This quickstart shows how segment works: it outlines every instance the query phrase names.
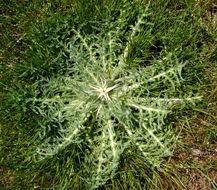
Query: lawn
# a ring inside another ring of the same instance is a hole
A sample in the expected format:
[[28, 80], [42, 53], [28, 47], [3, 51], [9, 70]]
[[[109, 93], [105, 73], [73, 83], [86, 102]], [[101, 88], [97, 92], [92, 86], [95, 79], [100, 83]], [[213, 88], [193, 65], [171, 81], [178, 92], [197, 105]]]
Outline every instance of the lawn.
[[33, 1], [3, 0], [0, 4], [0, 32], [1, 36], [0, 67], [0, 189], [108, 189], [120, 190], [135, 189], [162, 190], [173, 189], [206, 190], [217, 189], [217, 46], [217, 5], [214, 0], [155, 0], [151, 1], [145, 0], [59, 0]]

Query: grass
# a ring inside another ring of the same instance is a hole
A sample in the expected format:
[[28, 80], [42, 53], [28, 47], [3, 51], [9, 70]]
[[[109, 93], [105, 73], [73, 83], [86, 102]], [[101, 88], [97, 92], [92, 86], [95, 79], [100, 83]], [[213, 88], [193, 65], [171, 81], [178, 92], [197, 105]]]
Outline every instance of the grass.
[[[43, 3], [39, 1], [28, 2], [12, 1], [2, 1], [1, 31], [2, 35], [1, 44], [0, 86], [2, 90], [0, 95], [1, 105], [0, 113], [1, 123], [1, 140], [0, 159], [1, 167], [0, 188], [8, 189], [84, 189], [85, 185], [82, 171], [79, 164], [72, 167], [74, 162], [81, 163], [80, 157], [84, 154], [77, 145], [69, 145], [73, 153], [66, 149], [56, 156], [39, 163], [32, 162], [32, 155], [41, 142], [37, 135], [40, 128], [44, 121], [40, 115], [34, 113], [31, 108], [32, 104], [30, 100], [38, 89], [50, 79], [67, 73], [65, 58], [59, 56], [72, 34], [67, 32], [74, 28], [81, 31], [83, 36], [98, 35], [103, 27], [107, 33], [106, 23], [115, 23], [114, 19], [118, 17], [120, 9], [124, 6], [132, 14], [124, 19], [126, 23], [124, 33], [120, 33], [120, 41], [125, 45], [129, 29], [127, 26], [135, 24], [136, 15], [140, 11], [135, 4], [129, 6], [121, 1], [94, 1], [90, 3], [74, 0], [72, 1], [47, 1]], [[183, 81], [173, 90], [167, 91], [165, 84], [156, 87], [163, 93], [167, 92], [168, 96], [181, 97], [191, 94], [191, 96], [203, 95], [203, 101], [193, 104], [180, 104], [172, 107], [172, 113], [167, 118], [165, 122], [179, 132], [179, 138], [172, 156], [165, 158], [159, 167], [151, 167], [139, 153], [122, 157], [116, 175], [100, 188], [105, 189], [191, 189], [216, 188], [216, 128], [217, 124], [216, 119], [216, 48], [215, 43], [217, 34], [217, 30], [214, 24], [214, 16], [210, 17], [210, 11], [215, 15], [215, 4], [211, 1], [202, 6], [200, 2], [191, 0], [185, 1], [152, 1], [143, 31], [133, 39], [127, 59], [127, 63], [132, 63], [132, 67], [151, 67], [155, 61], [165, 58], [185, 63], [182, 73]], [[151, 88], [152, 95], [157, 95]]]

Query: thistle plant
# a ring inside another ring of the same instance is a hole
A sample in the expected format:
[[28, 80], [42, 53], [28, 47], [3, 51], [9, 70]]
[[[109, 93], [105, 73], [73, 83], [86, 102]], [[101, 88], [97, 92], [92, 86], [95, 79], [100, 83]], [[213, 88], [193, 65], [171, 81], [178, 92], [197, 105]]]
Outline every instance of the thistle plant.
[[[43, 117], [46, 122], [55, 125], [55, 134], [50, 134], [49, 126], [44, 124], [44, 133], [40, 134], [41, 138], [45, 139], [42, 145], [38, 148], [36, 156], [37, 160], [40, 161], [58, 154], [63, 150], [69, 147], [73, 144], [84, 144], [86, 148], [82, 162], [82, 167], [87, 173], [85, 179], [88, 189], [94, 189], [104, 184], [110, 179], [114, 177], [118, 169], [122, 157], [131, 154], [135, 154], [144, 158], [150, 166], [158, 167], [164, 158], [171, 155], [176, 138], [169, 125], [164, 123], [167, 116], [171, 111], [171, 106], [177, 103], [191, 102], [201, 97], [172, 97], [170, 92], [174, 90], [181, 80], [181, 73], [184, 63], [180, 63], [177, 59], [167, 56], [154, 60], [152, 65], [146, 66], [138, 66], [129, 61], [129, 56], [131, 52], [134, 40], [141, 31], [146, 21], [148, 9], [144, 9], [138, 16], [136, 22], [132, 25], [128, 31], [123, 32], [124, 29], [123, 19], [119, 19], [110, 25], [108, 30], [103, 31], [96, 34], [85, 34], [81, 31], [77, 29], [71, 29], [71, 39], [64, 43], [64, 51], [68, 53], [71, 65], [67, 65], [67, 72], [63, 75], [56, 75], [48, 80], [43, 85], [40, 92], [33, 100], [32, 109]], [[126, 41], [122, 41], [122, 35], [124, 33]]]

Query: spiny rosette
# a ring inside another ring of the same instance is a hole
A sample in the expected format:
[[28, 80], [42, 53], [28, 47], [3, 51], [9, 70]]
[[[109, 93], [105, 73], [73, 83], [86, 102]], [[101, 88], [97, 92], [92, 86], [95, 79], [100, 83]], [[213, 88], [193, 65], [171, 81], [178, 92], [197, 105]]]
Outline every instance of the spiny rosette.
[[[45, 121], [43, 126], [44, 130], [40, 135], [42, 139], [47, 138], [42, 145], [38, 148], [36, 157], [40, 161], [53, 156], [73, 144], [80, 146], [81, 143], [85, 148], [85, 153], [82, 159], [82, 167], [86, 174], [85, 180], [89, 189], [94, 189], [105, 183], [114, 176], [120, 162], [122, 156], [136, 154], [143, 157], [150, 165], [159, 166], [165, 156], [171, 155], [175, 140], [174, 134], [171, 130], [169, 126], [164, 123], [166, 117], [169, 112], [170, 106], [176, 103], [183, 103], [187, 101], [191, 102], [202, 97], [173, 98], [169, 96], [179, 83], [181, 78], [181, 71], [184, 64], [180, 63], [177, 59], [169, 54], [162, 59], [153, 61], [153, 64], [149, 66], [136, 66], [128, 62], [128, 57], [131, 50], [131, 43], [136, 36], [140, 31], [145, 22], [146, 12], [142, 13], [144, 14], [139, 15], [136, 23], [132, 26], [127, 38], [127, 42], [121, 42], [120, 37], [121, 33], [119, 28], [113, 28], [107, 35], [103, 32], [96, 35], [82, 35], [82, 32], [72, 29], [73, 36], [71, 40], [65, 44], [65, 51], [69, 54], [70, 60], [73, 64], [69, 66], [66, 75], [59, 75], [49, 79], [41, 88], [40, 96], [36, 96], [33, 100], [33, 104], [32, 109], [43, 117]], [[55, 132], [51, 135], [50, 128]]]

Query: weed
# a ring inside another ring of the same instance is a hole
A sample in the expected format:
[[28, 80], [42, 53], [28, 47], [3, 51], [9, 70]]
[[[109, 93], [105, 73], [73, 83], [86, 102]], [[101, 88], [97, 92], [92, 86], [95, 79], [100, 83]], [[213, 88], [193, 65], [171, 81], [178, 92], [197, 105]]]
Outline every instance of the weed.
[[[5, 94], [1, 97], [4, 110], [1, 114], [6, 122], [10, 120], [13, 126], [10, 131], [4, 126], [4, 148], [0, 151], [4, 154], [10, 149], [7, 159], [1, 159], [5, 167], [19, 170], [18, 174], [14, 172], [16, 187], [46, 187], [60, 189], [74, 188], [79, 189], [101, 188], [108, 189], [136, 189], [149, 188], [152, 184], [156, 189], [160, 183], [162, 175], [169, 175], [176, 184], [181, 183], [175, 175], [171, 174], [172, 168], [165, 165], [165, 160], [174, 154], [175, 144], [179, 144], [176, 131], [173, 127], [173, 122], [187, 114], [194, 104], [194, 111], [199, 109], [194, 103], [203, 97], [197, 96], [202, 82], [203, 70], [207, 61], [205, 56], [198, 57], [199, 53], [204, 51], [203, 41], [211, 41], [213, 37], [200, 28], [199, 14], [192, 3], [176, 3], [165, 1], [164, 3], [152, 2], [147, 6], [148, 2], [138, 1], [109, 1], [86, 3], [74, 1], [71, 5], [63, 4], [64, 13], [51, 13], [57, 9], [56, 2], [45, 4], [42, 12], [38, 14], [42, 20], [30, 25], [24, 36], [25, 43], [21, 58], [20, 63], [12, 67], [8, 76], [2, 74], [3, 78], [2, 86]], [[209, 133], [212, 139], [215, 133]], [[32, 157], [39, 162], [34, 163]], [[25, 171], [23, 177], [20, 171]], [[10, 84], [6, 84], [9, 78]], [[6, 50], [3, 57], [8, 53]]]

